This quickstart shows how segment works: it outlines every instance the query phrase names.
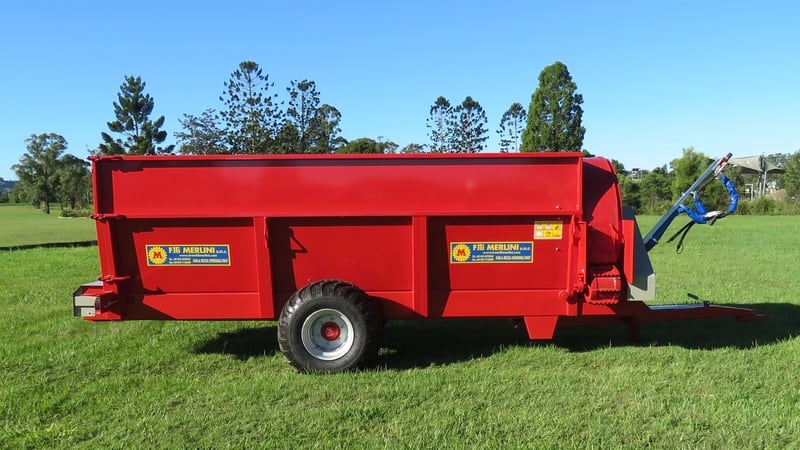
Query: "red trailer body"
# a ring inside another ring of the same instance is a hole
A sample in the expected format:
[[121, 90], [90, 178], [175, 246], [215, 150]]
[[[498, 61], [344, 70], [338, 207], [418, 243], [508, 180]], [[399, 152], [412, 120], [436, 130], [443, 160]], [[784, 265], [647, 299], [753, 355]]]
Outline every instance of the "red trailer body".
[[[623, 213], [615, 171], [607, 159], [582, 157], [580, 153], [451, 155], [135, 156], [93, 158], [95, 213], [101, 268], [100, 281], [82, 286], [74, 296], [75, 313], [90, 320], [149, 319], [221, 320], [250, 319], [282, 320], [279, 326], [288, 329], [292, 311], [312, 297], [337, 298], [339, 303], [354, 300], [359, 306], [355, 319], [333, 307], [316, 308], [334, 312], [332, 317], [320, 318], [311, 310], [302, 320], [319, 323], [298, 326], [297, 342], [315, 344], [313, 333], [322, 335], [332, 348], [309, 352], [324, 364], [320, 367], [290, 360], [300, 370], [340, 370], [363, 362], [337, 366], [334, 345], [347, 338], [358, 347], [358, 314], [388, 319], [467, 317], [507, 317], [523, 319], [530, 338], [551, 338], [558, 323], [605, 321], [632, 323], [679, 318], [753, 315], [749, 311], [700, 305], [688, 312], [683, 308], [654, 309], [631, 297], [634, 278], [646, 279], [643, 292], [653, 292], [650, 274], [635, 274], [641, 264], [641, 239], [633, 217]], [[342, 280], [341, 287], [320, 280]], [[281, 343], [290, 347], [289, 330]]]

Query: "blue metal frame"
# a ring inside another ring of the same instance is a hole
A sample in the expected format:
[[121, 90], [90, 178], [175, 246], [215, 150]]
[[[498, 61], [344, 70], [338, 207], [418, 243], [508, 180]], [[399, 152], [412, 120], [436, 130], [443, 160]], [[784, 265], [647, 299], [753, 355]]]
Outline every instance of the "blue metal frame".
[[[681, 213], [686, 213], [694, 222], [703, 224], [712, 223], [718, 218], [734, 212], [738, 204], [738, 194], [732, 181], [723, 175], [721, 179], [731, 196], [731, 203], [727, 212], [706, 218], [707, 212], [696, 194], [700, 191], [719, 175], [727, 164], [732, 154], [728, 153], [725, 157], [719, 159], [710, 165], [696, 181], [678, 199], [647, 234], [644, 238], [645, 249], [648, 251], [656, 245], [674, 219]], [[684, 205], [689, 196], [693, 197], [696, 210]]]

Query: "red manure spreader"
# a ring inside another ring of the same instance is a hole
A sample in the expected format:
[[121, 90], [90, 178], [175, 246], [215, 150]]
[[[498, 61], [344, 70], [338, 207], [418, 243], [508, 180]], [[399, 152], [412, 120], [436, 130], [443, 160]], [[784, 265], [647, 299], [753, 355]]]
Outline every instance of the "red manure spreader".
[[[684, 211], [698, 223], [710, 223], [735, 209], [738, 195], [722, 173], [730, 154], [713, 163], [645, 238], [641, 236], [632, 211], [622, 206], [616, 173], [608, 160], [575, 153], [531, 153], [527, 154], [416, 155], [125, 156], [93, 157], [94, 207], [101, 271], [99, 280], [79, 286], [73, 297], [75, 315], [91, 321], [135, 320], [278, 320], [278, 343], [290, 365], [303, 372], [335, 372], [368, 365], [378, 353], [383, 322], [397, 319], [505, 317], [522, 320], [530, 339], [551, 339], [557, 326], [623, 322], [635, 330], [639, 324], [658, 321], [726, 317], [744, 320], [762, 317], [751, 310], [707, 304], [650, 306], [644, 302], [654, 298], [654, 274], [647, 254], [676, 216]], [[696, 197], [694, 208], [683, 203], [720, 175], [732, 196], [729, 211], [706, 212]]]

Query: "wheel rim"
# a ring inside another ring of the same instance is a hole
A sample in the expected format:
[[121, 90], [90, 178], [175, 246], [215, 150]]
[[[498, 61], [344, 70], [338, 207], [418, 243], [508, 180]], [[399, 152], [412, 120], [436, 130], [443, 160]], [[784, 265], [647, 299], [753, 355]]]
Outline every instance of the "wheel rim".
[[347, 353], [353, 347], [354, 337], [352, 331], [352, 325], [349, 319], [339, 311], [332, 309], [320, 309], [309, 315], [303, 323], [301, 333], [302, 343], [309, 354], [315, 358], [328, 361], [338, 359]]

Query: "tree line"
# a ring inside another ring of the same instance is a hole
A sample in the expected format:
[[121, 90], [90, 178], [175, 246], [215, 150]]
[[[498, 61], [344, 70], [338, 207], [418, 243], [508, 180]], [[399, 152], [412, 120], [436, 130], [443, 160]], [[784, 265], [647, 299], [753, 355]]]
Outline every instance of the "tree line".
[[[174, 133], [177, 145], [164, 145], [168, 134], [163, 128], [165, 116], [150, 119], [156, 102], [145, 90], [146, 84], [139, 76], [125, 76], [113, 107], [114, 119], [106, 124], [108, 131], [101, 132], [101, 142], [91, 154], [112, 155], [207, 154], [394, 153], [440, 152], [445, 153], [470, 153], [483, 151], [488, 137], [486, 114], [479, 102], [469, 96], [453, 107], [448, 100], [440, 96], [431, 108], [428, 121], [430, 144], [411, 143], [401, 148], [390, 140], [363, 137], [350, 142], [341, 136], [341, 113], [335, 106], [322, 102], [315, 81], [306, 79], [290, 81], [281, 99], [273, 83], [256, 62], [243, 60], [231, 75], [218, 99], [225, 108], [218, 111], [210, 107], [198, 115], [185, 113], [179, 121], [182, 130]], [[501, 152], [581, 150], [584, 130], [581, 124], [581, 97], [564, 63], [557, 62], [542, 71], [528, 111], [516, 102], [502, 116], [498, 130]], [[73, 209], [87, 208], [92, 200], [88, 163], [65, 153], [67, 141], [56, 133], [44, 133], [27, 138], [27, 151], [13, 168], [20, 180], [12, 193], [13, 200], [31, 203], [49, 213], [51, 201], [59, 201]]]
[[[323, 102], [314, 80], [292, 80], [281, 95], [259, 65], [252, 61], [242, 61], [231, 75], [218, 99], [224, 107], [220, 111], [210, 107], [198, 115], [186, 113], [179, 120], [181, 130], [174, 133], [177, 145], [165, 145], [164, 115], [151, 120], [155, 100], [145, 91], [146, 83], [138, 76], [125, 76], [113, 106], [114, 119], [106, 124], [108, 132], [101, 132], [101, 144], [89, 153], [103, 155], [215, 154], [388, 153], [472, 153], [484, 151], [489, 132], [486, 114], [479, 102], [468, 94], [461, 103], [452, 103], [441, 95], [431, 105], [426, 123], [429, 143], [409, 143], [401, 148], [390, 140], [363, 137], [350, 141], [341, 136], [341, 112], [334, 106]], [[502, 116], [497, 130], [500, 152], [563, 151], [583, 151], [585, 129], [582, 124], [582, 97], [565, 64], [558, 61], [541, 71], [527, 110], [518, 102], [512, 103]], [[68, 144], [63, 137], [53, 132], [27, 138], [27, 151], [13, 168], [20, 179], [11, 196], [14, 201], [31, 203], [49, 213], [49, 202], [59, 201], [69, 209], [89, 208], [91, 201], [91, 184], [88, 163], [64, 152]], [[623, 201], [640, 213], [659, 213], [680, 194], [707, 165], [705, 156], [689, 148], [669, 166], [657, 167], [640, 180], [633, 180], [622, 164], [615, 160]], [[784, 158], [786, 173], [780, 180], [792, 196], [800, 192], [800, 156], [799, 152]], [[712, 204], [722, 203], [726, 194], [721, 187], [711, 187], [705, 194]], [[736, 181], [746, 183], [746, 175], [739, 174]]]
[[[518, 102], [513, 102], [502, 115], [497, 133], [500, 139], [498, 151], [502, 152], [561, 151], [582, 151], [585, 132], [582, 122], [582, 95], [577, 93], [577, 86], [570, 75], [566, 65], [558, 61], [543, 69], [538, 78], [539, 84], [532, 96], [528, 111]], [[486, 115], [479, 102], [468, 95], [461, 104], [454, 105], [446, 98], [440, 95], [430, 108], [427, 123], [430, 141], [427, 148], [434, 153], [471, 153], [483, 151], [488, 135]]]

